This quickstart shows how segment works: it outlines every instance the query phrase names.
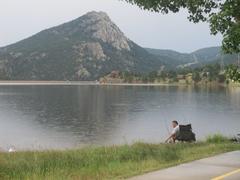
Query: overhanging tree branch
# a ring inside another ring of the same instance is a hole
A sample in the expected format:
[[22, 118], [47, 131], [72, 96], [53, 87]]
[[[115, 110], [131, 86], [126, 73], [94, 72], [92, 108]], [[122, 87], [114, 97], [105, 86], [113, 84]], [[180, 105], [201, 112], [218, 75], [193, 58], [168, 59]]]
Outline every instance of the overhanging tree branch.
[[178, 13], [182, 8], [187, 9], [189, 14], [188, 19], [193, 22], [197, 23], [201, 21], [207, 21], [210, 25], [211, 34], [215, 35], [221, 33], [223, 37], [222, 47], [225, 53], [240, 53], [240, 0], [124, 0], [131, 4], [135, 4], [142, 9], [165, 14], [170, 13], [168, 12]]

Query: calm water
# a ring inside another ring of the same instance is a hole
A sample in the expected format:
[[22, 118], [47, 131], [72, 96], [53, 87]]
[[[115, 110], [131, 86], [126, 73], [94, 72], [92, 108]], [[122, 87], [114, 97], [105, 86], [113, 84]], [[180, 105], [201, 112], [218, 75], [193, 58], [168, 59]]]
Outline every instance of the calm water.
[[171, 86], [151, 87], [134, 87], [114, 86], [104, 87], [83, 85], [85, 86], [0, 86], [0, 147], [7, 150], [11, 145], [17, 149], [62, 148], [80, 147], [84, 145], [95, 144], [93, 145], [131, 143], [135, 141], [160, 142], [167, 136], [171, 120], [176, 119], [182, 124], [192, 123], [194, 131], [200, 139], [210, 134], [219, 132], [228, 135], [233, 135], [240, 132], [240, 88], [226, 88], [222, 87], [214, 88], [206, 88], [178, 87]]

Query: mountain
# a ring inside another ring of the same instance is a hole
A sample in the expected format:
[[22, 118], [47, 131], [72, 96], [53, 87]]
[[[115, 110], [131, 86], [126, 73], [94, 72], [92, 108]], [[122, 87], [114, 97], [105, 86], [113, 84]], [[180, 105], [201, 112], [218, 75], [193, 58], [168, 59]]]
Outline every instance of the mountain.
[[221, 51], [221, 47], [209, 47], [207, 48], [203, 48], [195, 51], [191, 53], [181, 53], [176, 51], [170, 50], [155, 49], [145, 48], [148, 52], [164, 60], [169, 59], [169, 61], [168, 62], [164, 61], [166, 65], [170, 64], [174, 67], [182, 68], [185, 67], [197, 67], [203, 65], [215, 63], [221, 63], [228, 64], [237, 63], [238, 58], [237, 54], [223, 54]]
[[114, 24], [106, 13], [92, 11], [70, 22], [48, 29], [42, 31], [28, 38], [8, 46], [0, 48], [0, 79], [21, 80], [96, 80], [105, 75], [113, 71], [126, 71], [140, 73], [146, 73], [163, 69], [164, 68], [171, 69], [187, 67], [196, 67], [210, 63], [219, 63], [222, 58], [225, 63], [235, 63], [237, 59], [237, 55], [221, 55], [220, 47], [214, 47], [201, 49], [191, 53], [182, 53], [171, 50], [164, 50], [144, 48], [141, 47], [126, 37], [122, 31]]
[[105, 12], [90, 12], [70, 22], [48, 29], [42, 31], [33, 36], [11, 45], [0, 48], [0, 75], [3, 74], [9, 79], [14, 80], [95, 80], [104, 75], [114, 70], [146, 73], [154, 70], [158, 70], [165, 65], [164, 61], [159, 57], [155, 56], [126, 37], [123, 33], [111, 20]]
[[182, 53], [172, 50], [157, 49], [145, 48], [148, 52], [160, 58], [160, 59], [164, 59], [166, 64], [171, 65], [174, 67], [177, 67], [175, 66], [179, 65], [191, 62], [193, 61], [193, 57], [186, 53]]

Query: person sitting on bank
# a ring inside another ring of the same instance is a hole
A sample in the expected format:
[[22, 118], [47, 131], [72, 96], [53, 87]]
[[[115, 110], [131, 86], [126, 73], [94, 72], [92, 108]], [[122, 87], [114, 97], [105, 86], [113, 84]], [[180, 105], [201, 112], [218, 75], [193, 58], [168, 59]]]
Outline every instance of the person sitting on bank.
[[167, 138], [165, 142], [167, 143], [170, 142], [171, 144], [171, 142], [175, 143], [177, 136], [179, 133], [180, 129], [177, 121], [175, 119], [173, 122], [172, 120], [172, 125], [173, 129], [170, 136]]

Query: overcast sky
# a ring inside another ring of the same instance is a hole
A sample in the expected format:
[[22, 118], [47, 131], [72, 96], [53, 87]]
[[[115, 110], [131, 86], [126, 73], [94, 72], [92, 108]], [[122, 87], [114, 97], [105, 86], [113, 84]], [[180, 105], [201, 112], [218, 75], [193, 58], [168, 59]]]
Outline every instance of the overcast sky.
[[210, 33], [208, 24], [203, 23], [199, 24], [193, 24], [188, 21], [186, 12], [182, 12], [177, 14], [164, 15], [141, 10], [137, 7], [118, 0], [38, 0], [0, 0], [0, 47], [13, 43], [28, 37], [44, 29], [61, 24], [74, 19], [90, 11], [102, 11], [107, 12], [111, 19], [117, 24], [127, 37], [142, 46], [147, 47], [165, 49], [171, 49], [183, 52], [191, 52], [200, 48], [212, 46], [217, 46], [221, 44], [221, 36], [211, 36]]

